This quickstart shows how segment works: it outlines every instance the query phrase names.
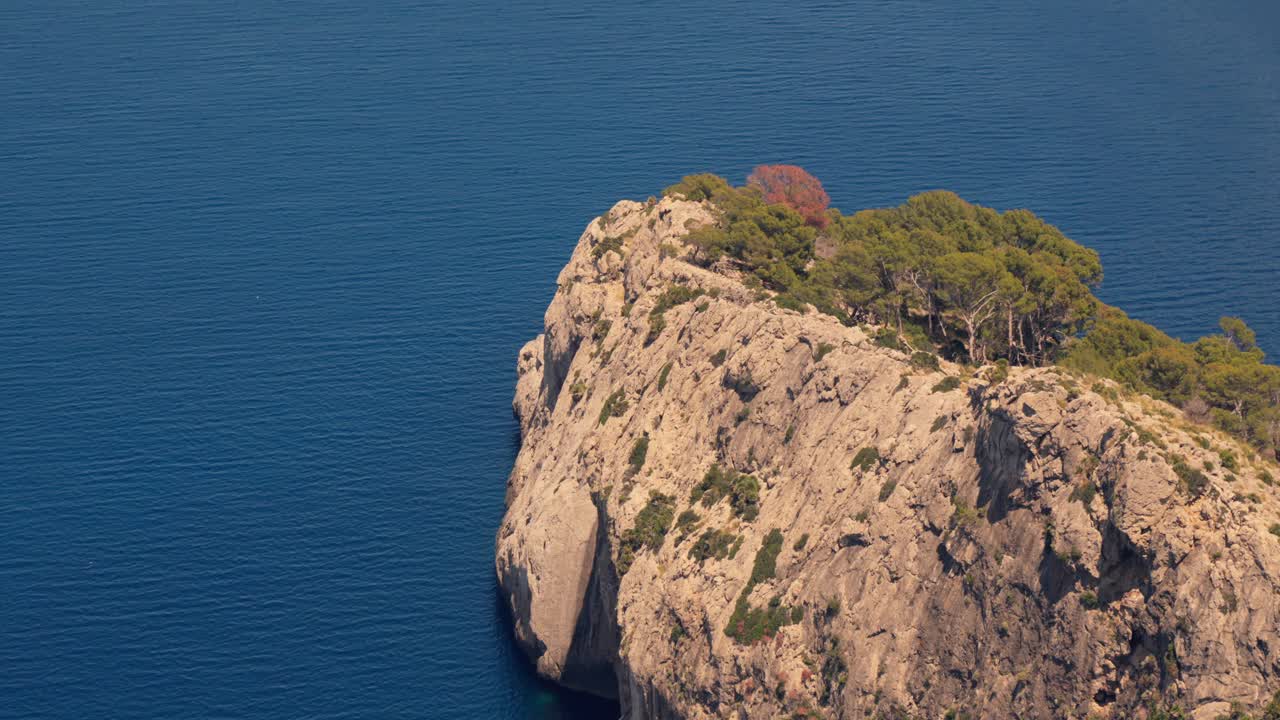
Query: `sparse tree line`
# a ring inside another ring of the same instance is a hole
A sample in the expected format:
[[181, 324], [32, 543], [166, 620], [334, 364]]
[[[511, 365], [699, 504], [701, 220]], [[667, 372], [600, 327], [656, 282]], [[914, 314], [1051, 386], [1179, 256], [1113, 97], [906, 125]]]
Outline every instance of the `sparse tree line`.
[[1027, 210], [999, 211], [971, 204], [947, 190], [923, 193], [894, 208], [863, 210], [847, 216], [828, 206], [827, 194], [815, 178], [795, 166], [761, 166], [751, 175], [747, 186], [736, 188], [712, 174], [690, 175], [664, 192], [713, 203], [719, 222], [692, 230], [687, 239], [695, 247], [694, 261], [709, 265], [728, 259], [771, 292], [780, 306], [799, 309], [808, 303], [850, 325], [866, 323], [891, 327], [915, 350], [931, 349], [951, 359], [978, 365], [1003, 360], [1016, 365], [1060, 364], [1121, 381], [1136, 389], [1179, 405], [1195, 420], [1209, 421], [1245, 439], [1274, 458], [1280, 442], [1280, 368], [1266, 364], [1253, 332], [1239, 319], [1223, 318], [1222, 333], [1185, 344], [1099, 301], [1091, 291], [1103, 278], [1098, 254], [1066, 237], [1061, 231]]

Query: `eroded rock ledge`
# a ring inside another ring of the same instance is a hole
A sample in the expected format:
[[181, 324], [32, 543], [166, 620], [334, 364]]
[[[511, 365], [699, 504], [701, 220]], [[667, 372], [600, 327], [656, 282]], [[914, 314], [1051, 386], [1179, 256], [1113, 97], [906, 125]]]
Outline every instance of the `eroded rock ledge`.
[[[562, 274], [541, 335], [520, 350], [515, 405], [524, 441], [508, 483], [506, 515], [498, 533], [496, 567], [520, 643], [543, 675], [568, 686], [618, 698], [630, 718], [942, 716], [950, 710], [991, 718], [1143, 717], [1150, 702], [1177, 702], [1196, 718], [1212, 718], [1236, 701], [1257, 708], [1280, 686], [1280, 539], [1267, 530], [1280, 516], [1280, 497], [1248, 450], [1212, 430], [1186, 424], [1172, 407], [1055, 369], [1016, 369], [999, 381], [947, 364], [932, 370], [827, 316], [783, 310], [733, 276], [684, 263], [683, 234], [712, 217], [703, 204], [667, 198], [646, 204], [623, 201], [588, 226]], [[731, 494], [709, 505], [690, 497], [712, 466], [751, 476], [759, 486], [754, 500]], [[783, 535], [771, 575], [759, 571], [758, 555], [775, 528]], [[744, 605], [755, 617], [731, 637], [725, 632]], [[1234, 469], [1223, 468], [1221, 450], [1234, 452]]]

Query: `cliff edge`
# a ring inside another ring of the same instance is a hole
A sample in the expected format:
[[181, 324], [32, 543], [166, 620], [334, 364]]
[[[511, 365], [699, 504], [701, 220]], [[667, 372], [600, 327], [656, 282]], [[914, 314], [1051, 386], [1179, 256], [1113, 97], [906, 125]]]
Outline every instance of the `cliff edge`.
[[1198, 720], [1226, 713], [1232, 703], [1260, 708], [1280, 686], [1280, 538], [1269, 529], [1280, 519], [1280, 495], [1254, 453], [1222, 433], [1185, 422], [1174, 407], [1059, 368], [970, 369], [883, 345], [867, 331], [818, 313], [784, 310], [725, 266], [708, 269], [686, 262], [685, 233], [714, 219], [707, 204], [668, 197], [647, 203], [623, 201], [588, 226], [561, 275], [540, 336], [520, 350], [515, 405], [523, 442], [508, 482], [507, 511], [497, 536], [496, 574], [520, 644], [543, 675], [570, 687], [619, 698], [627, 718], [915, 717], [1130, 718], [1176, 703]]

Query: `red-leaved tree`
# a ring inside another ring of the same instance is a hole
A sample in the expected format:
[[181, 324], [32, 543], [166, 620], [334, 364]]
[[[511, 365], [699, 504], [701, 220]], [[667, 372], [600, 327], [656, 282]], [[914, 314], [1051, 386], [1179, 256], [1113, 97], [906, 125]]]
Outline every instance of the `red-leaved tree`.
[[808, 224], [825, 229], [829, 220], [825, 213], [830, 201], [829, 197], [819, 180], [798, 166], [790, 165], [760, 165], [748, 177], [749, 184], [760, 188], [766, 202], [784, 204], [795, 210], [803, 216]]

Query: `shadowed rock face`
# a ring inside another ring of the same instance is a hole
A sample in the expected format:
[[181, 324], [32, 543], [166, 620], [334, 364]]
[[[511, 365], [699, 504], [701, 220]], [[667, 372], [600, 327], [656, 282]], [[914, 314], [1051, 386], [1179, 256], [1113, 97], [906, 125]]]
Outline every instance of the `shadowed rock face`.
[[[683, 234], [712, 217], [703, 204], [667, 198], [651, 205], [622, 201], [583, 233], [546, 315], [545, 333], [520, 350], [515, 405], [524, 441], [509, 480], [507, 512], [497, 537], [497, 573], [520, 643], [543, 675], [575, 688], [617, 697], [632, 718], [778, 717], [807, 710], [823, 717], [864, 718], [875, 711], [933, 718], [953, 709], [978, 717], [1142, 717], [1150, 700], [1177, 702], [1199, 719], [1225, 712], [1231, 700], [1257, 707], [1280, 685], [1280, 540], [1266, 529], [1280, 518], [1280, 499], [1250, 461], [1230, 474], [1215, 465], [1198, 497], [1180, 488], [1174, 457], [1199, 470], [1226, 448], [1249, 457], [1231, 438], [1184, 423], [1171, 407], [1053, 369], [1015, 369], [999, 384], [944, 362], [941, 371], [914, 370], [903, 353], [875, 346], [866, 333], [825, 316], [781, 310], [733, 277], [683, 263]], [[774, 575], [756, 583], [746, 600], [753, 609], [796, 608], [781, 628], [745, 645], [725, 633], [764, 539], [776, 527], [784, 536]], [[715, 463], [759, 480], [758, 516], [736, 510], [731, 496], [705, 506], [690, 495]], [[653, 491], [674, 498], [674, 516], [692, 509], [697, 525], [669, 529], [658, 548], [624, 541]], [[706, 293], [665, 311], [662, 332], [651, 334], [653, 305], [674, 284]], [[690, 552], [710, 529], [729, 537], [725, 550], [700, 559]], [[638, 470], [630, 462], [636, 441], [647, 434], [648, 450]], [[956, 390], [933, 390], [948, 373], [962, 378]], [[863, 448], [875, 448], [878, 458], [850, 467]], [[622, 554], [635, 555], [625, 575], [617, 573]]]

